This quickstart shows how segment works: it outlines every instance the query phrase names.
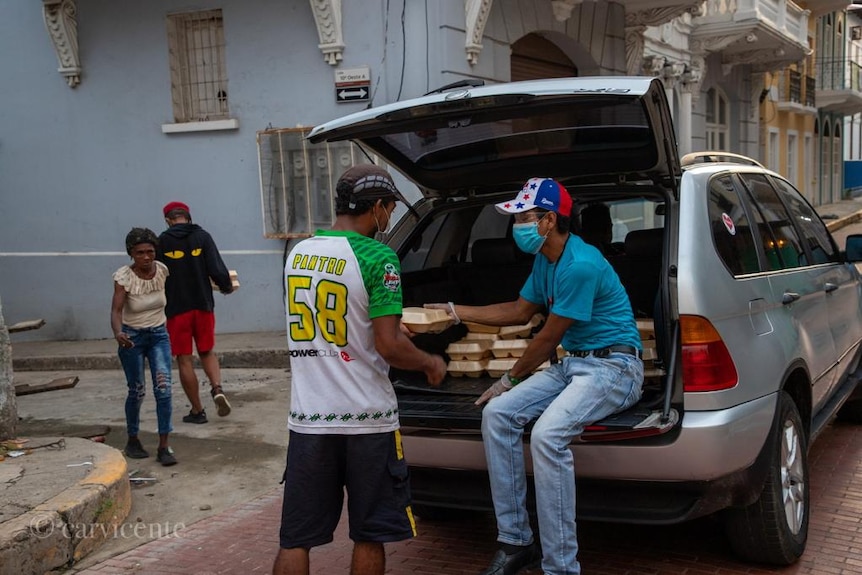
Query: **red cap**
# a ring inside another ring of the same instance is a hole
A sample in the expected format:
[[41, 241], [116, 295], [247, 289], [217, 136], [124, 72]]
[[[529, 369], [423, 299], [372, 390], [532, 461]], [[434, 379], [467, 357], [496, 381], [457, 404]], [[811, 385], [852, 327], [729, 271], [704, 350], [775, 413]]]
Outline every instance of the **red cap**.
[[174, 210], [182, 210], [189, 214], [190, 214], [189, 207], [184, 203], [177, 201], [172, 201], [165, 205], [163, 209], [163, 214], [166, 218], [170, 212]]

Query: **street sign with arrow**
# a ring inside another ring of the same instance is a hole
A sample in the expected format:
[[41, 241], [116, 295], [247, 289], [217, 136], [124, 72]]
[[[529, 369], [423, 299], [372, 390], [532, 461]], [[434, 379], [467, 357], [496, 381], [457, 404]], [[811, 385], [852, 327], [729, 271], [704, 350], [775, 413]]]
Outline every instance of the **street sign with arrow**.
[[359, 101], [368, 100], [368, 89], [364, 87], [360, 87], [356, 89], [346, 89], [348, 88], [337, 89], [336, 95], [338, 101]]
[[368, 66], [357, 68], [335, 70], [335, 83], [336, 101], [340, 103], [347, 102], [368, 101], [370, 94], [370, 70]]

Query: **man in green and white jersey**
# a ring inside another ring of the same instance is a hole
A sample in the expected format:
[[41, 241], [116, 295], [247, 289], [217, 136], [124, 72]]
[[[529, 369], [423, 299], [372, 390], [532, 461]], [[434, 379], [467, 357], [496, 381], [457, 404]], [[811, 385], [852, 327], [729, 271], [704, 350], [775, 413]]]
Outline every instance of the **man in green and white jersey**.
[[376, 232], [384, 232], [389, 227], [396, 200], [403, 199], [387, 171], [375, 165], [358, 165], [344, 172], [336, 186], [336, 220], [331, 230], [318, 230], [314, 236], [298, 243], [289, 254], [285, 267], [287, 330], [292, 376], [288, 450], [279, 552], [272, 572], [279, 575], [308, 575], [310, 548], [331, 542], [342, 510], [344, 488], [348, 495], [349, 532], [354, 544], [351, 574], [383, 574], [385, 567], [384, 543], [415, 536], [406, 464], [401, 447], [397, 400], [388, 376], [389, 366], [424, 372], [431, 385], [439, 385], [447, 369], [443, 358], [417, 349], [401, 329], [402, 296], [399, 259], [392, 249], [372, 238]]

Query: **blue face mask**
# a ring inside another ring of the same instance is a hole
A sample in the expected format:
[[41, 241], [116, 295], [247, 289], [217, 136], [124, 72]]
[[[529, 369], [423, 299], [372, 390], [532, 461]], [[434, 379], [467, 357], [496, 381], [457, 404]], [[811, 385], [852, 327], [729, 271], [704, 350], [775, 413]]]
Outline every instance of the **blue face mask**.
[[535, 222], [521, 223], [517, 223], [513, 224], [513, 237], [516, 244], [523, 252], [530, 254], [538, 254], [547, 238], [547, 234], [543, 236], [538, 231], [538, 224], [540, 220]]

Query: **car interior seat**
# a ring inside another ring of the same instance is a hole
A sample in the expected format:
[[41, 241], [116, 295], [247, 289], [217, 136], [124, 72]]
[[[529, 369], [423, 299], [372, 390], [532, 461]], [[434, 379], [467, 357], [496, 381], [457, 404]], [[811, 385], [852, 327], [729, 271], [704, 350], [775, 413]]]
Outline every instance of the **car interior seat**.
[[628, 294], [636, 317], [653, 317], [655, 304], [660, 281], [660, 273], [662, 258], [663, 228], [650, 229], [630, 231], [625, 238], [625, 255], [621, 261], [615, 261], [615, 267], [620, 279]]
[[472, 295], [471, 300], [475, 305], [479, 305], [511, 301], [517, 299], [521, 289], [532, 268], [533, 256], [525, 253], [518, 249], [511, 237], [504, 238], [485, 238], [475, 240], [471, 248], [471, 265], [467, 274], [463, 279]]

